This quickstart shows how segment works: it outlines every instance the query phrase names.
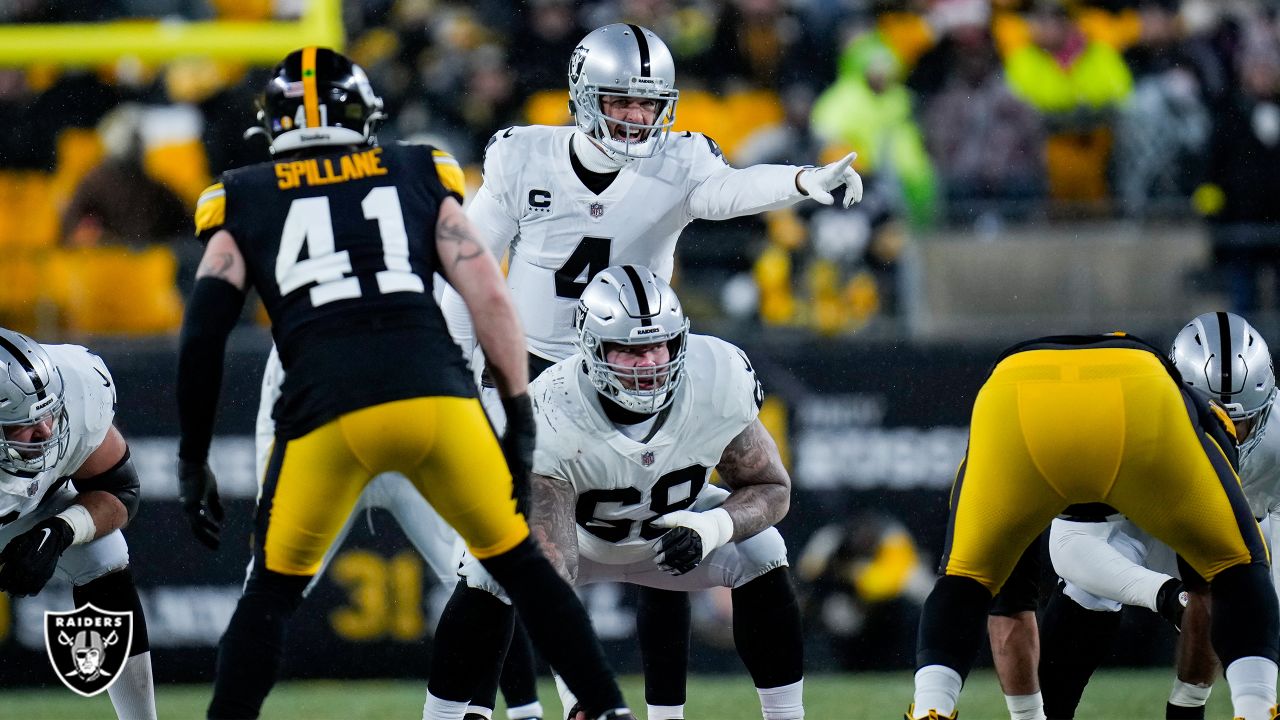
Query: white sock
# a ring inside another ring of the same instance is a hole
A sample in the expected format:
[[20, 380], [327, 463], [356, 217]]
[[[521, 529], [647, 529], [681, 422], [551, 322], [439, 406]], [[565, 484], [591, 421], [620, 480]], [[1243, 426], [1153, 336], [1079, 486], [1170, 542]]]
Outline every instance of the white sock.
[[684, 705], [647, 705], [647, 716], [648, 720], [684, 720]]
[[150, 656], [150, 652], [146, 651], [130, 657], [120, 671], [120, 675], [107, 691], [119, 720], [156, 720], [154, 685]]
[[537, 700], [528, 704], [510, 708], [507, 711], [507, 716], [509, 720], [521, 720], [542, 718], [544, 713], [543, 707]]
[[1010, 720], [1047, 720], [1044, 711], [1042, 694], [1039, 692], [1026, 695], [1006, 695], [1005, 699], [1010, 716]]
[[450, 701], [439, 698], [428, 692], [423, 710], [423, 720], [463, 720], [469, 705], [469, 701]]
[[963, 682], [958, 672], [951, 668], [943, 665], [931, 665], [921, 668], [915, 675], [915, 692], [913, 700], [914, 715], [918, 718], [927, 717], [929, 710], [936, 710], [938, 715], [950, 715], [954, 713]]
[[1176, 679], [1167, 702], [1173, 705], [1183, 707], [1202, 707], [1206, 705], [1212, 689], [1212, 685], [1204, 686], [1192, 684]]
[[567, 717], [569, 710], [578, 702], [576, 697], [558, 674], [553, 674], [558, 694], [562, 704], [561, 717]]
[[1272, 707], [1276, 706], [1277, 665], [1269, 659], [1256, 656], [1238, 658], [1228, 666], [1225, 673], [1229, 686], [1235, 716], [1248, 720], [1270, 720]]
[[487, 720], [492, 720], [493, 713], [493, 709], [482, 706], [468, 705], [465, 711], [466, 715], [476, 714]]
[[803, 694], [803, 679], [790, 684], [772, 688], [756, 688], [761, 703], [762, 713], [764, 720], [800, 720], [804, 719]]

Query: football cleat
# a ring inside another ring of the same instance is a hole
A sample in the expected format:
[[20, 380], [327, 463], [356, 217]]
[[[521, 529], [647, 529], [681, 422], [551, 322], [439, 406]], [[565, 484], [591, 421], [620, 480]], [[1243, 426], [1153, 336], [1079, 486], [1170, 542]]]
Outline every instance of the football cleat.
[[933, 709], [929, 710], [927, 715], [918, 717], [915, 713], [914, 704], [912, 703], [904, 715], [904, 720], [957, 720], [958, 716], [958, 710], [948, 715], [940, 715], [937, 710]]

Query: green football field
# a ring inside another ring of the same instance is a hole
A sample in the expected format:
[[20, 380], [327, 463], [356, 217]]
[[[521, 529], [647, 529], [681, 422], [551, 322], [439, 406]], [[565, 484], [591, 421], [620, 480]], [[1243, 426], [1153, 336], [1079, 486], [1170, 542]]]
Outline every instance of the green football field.
[[[424, 687], [417, 682], [327, 681], [278, 684], [264, 707], [263, 719], [348, 720], [420, 719]], [[819, 675], [805, 679], [808, 720], [893, 720], [901, 717], [911, 695], [910, 673], [867, 674], [851, 675]], [[1133, 720], [1162, 717], [1171, 677], [1170, 670], [1101, 671], [1091, 682], [1077, 716], [1081, 720]], [[48, 690], [0, 690], [0, 717], [33, 720], [111, 719], [115, 716], [105, 695], [85, 700], [68, 691]], [[756, 696], [746, 675], [739, 676], [703, 677], [690, 679], [687, 717], [691, 720], [752, 720], [760, 717]], [[994, 676], [986, 671], [974, 673], [961, 697], [960, 716], [966, 720], [1000, 720], [1008, 716]], [[160, 719], [201, 719], [210, 689], [202, 686], [162, 686], [158, 691], [157, 706]], [[1209, 703], [1208, 718], [1229, 718], [1231, 714], [1225, 682], [1218, 684]], [[639, 677], [627, 677], [623, 691], [643, 719], [642, 685]], [[554, 690], [548, 682], [542, 689], [543, 699], [556, 706]]]

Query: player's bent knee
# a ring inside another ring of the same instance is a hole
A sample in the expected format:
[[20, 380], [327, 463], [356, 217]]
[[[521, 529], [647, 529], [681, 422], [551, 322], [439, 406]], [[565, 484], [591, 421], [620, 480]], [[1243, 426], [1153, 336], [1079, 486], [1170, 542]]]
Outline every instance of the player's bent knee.
[[776, 528], [771, 527], [758, 534], [735, 544], [739, 558], [732, 580], [731, 587], [737, 588], [778, 568], [788, 566], [787, 549], [785, 542]]
[[480, 561], [473, 556], [468, 555], [465, 559], [459, 574], [462, 580], [469, 588], [486, 592], [508, 605], [512, 604], [511, 600], [503, 588], [493, 577]]
[[1121, 603], [1107, 598], [1102, 598], [1092, 594], [1069, 581], [1066, 580], [1061, 592], [1085, 610], [1104, 612], [1119, 612], [1123, 607]]
[[128, 546], [121, 531], [117, 530], [86, 544], [70, 546], [60, 559], [56, 571], [59, 576], [74, 585], [84, 585], [112, 573], [128, 567], [130, 560]]

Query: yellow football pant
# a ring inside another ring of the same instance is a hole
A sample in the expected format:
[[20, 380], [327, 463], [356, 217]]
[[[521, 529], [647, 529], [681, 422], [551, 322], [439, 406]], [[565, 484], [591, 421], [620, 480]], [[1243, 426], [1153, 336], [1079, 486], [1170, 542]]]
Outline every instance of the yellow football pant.
[[952, 511], [942, 566], [946, 574], [974, 578], [995, 595], [1006, 580], [1025, 548], [1061, 510], [1074, 503], [1105, 502], [1170, 546], [1207, 580], [1230, 566], [1267, 558], [1262, 535], [1248, 508], [1237, 477], [1218, 444], [1201, 429], [1195, 412], [1158, 358], [1143, 350], [1108, 348], [1031, 350], [1012, 355], [999, 363], [975, 399], [968, 452], [951, 493]]
[[478, 400], [473, 398], [423, 397], [377, 405], [342, 415], [307, 434], [274, 447], [266, 473], [257, 516], [258, 562], [271, 571], [289, 575], [313, 575], [368, 482], [378, 474], [395, 471], [406, 476], [447, 522], [459, 532], [476, 558], [484, 559], [508, 551], [530, 534], [524, 517], [516, 512], [512, 492], [512, 480], [499, 445]]

